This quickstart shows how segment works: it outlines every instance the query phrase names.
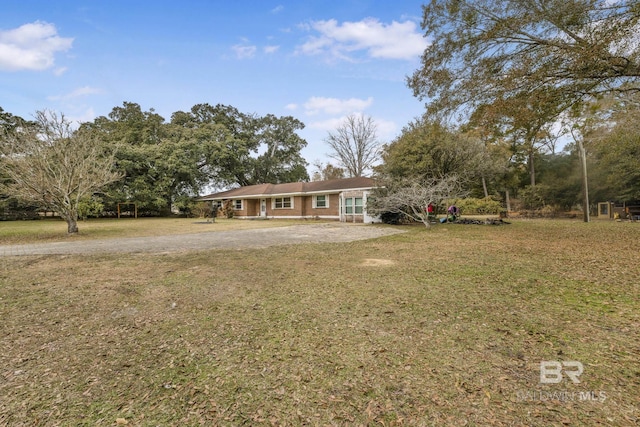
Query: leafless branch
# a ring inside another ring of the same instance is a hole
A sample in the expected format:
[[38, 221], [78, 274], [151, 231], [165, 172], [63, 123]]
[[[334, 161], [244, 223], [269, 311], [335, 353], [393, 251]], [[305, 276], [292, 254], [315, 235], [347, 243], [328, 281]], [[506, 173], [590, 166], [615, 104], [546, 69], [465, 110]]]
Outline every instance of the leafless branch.
[[361, 176], [369, 169], [370, 169], [379, 157], [381, 144], [377, 139], [376, 130], [376, 126], [372, 118], [353, 114], [347, 117], [342, 125], [338, 127], [334, 133], [330, 132], [325, 141], [333, 151], [328, 156], [337, 160], [350, 176], [354, 177]]
[[82, 199], [89, 197], [105, 185], [120, 179], [121, 175], [113, 170], [115, 150], [108, 150], [101, 142], [87, 132], [73, 129], [71, 124], [64, 116], [41, 110], [36, 115], [35, 125], [4, 135], [2, 143], [2, 154], [9, 179], [4, 185], [4, 190], [22, 200], [36, 204], [43, 208], [56, 211], [67, 221], [69, 234], [77, 232], [78, 205]]
[[464, 197], [466, 194], [462, 187], [460, 178], [456, 175], [450, 175], [445, 177], [432, 179], [424, 182], [410, 181], [393, 184], [382, 189], [377, 192], [367, 206], [369, 212], [379, 215], [386, 212], [403, 214], [415, 221], [422, 222], [426, 227], [430, 226], [427, 216], [427, 209], [428, 204], [438, 205], [447, 199]]

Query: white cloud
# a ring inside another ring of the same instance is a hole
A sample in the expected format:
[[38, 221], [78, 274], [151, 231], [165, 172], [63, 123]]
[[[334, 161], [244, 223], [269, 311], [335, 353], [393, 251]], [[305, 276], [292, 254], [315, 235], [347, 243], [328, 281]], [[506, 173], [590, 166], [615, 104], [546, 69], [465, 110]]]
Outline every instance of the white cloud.
[[67, 70], [69, 68], [65, 67], [58, 67], [53, 71], [54, 75], [59, 76], [63, 75]]
[[[247, 59], [255, 57], [258, 52], [258, 46], [249, 43], [249, 40], [243, 39], [242, 42], [231, 47], [235, 54], [236, 58], [241, 59]], [[273, 54], [280, 49], [280, 45], [267, 45], [259, 49], [265, 54]]]
[[271, 10], [272, 15], [273, 14], [277, 14], [285, 9], [283, 5], [279, 5], [277, 6]]
[[72, 46], [74, 38], [63, 38], [58, 35], [55, 25], [45, 22], [38, 21], [31, 23], [25, 24], [15, 29], [7, 30], [0, 30], [0, 70], [12, 71], [27, 70], [44, 70], [54, 66], [56, 53], [68, 51]]
[[341, 117], [333, 118], [325, 120], [312, 122], [307, 125], [311, 129], [320, 130], [330, 132], [334, 131], [340, 126], [344, 123], [345, 116]]
[[71, 92], [67, 94], [54, 96], [49, 96], [48, 99], [56, 101], [59, 100], [67, 100], [75, 98], [98, 94], [102, 94], [102, 90], [88, 86], [84, 86], [76, 89]]
[[294, 103], [290, 103], [285, 106], [285, 109], [293, 111], [298, 109], [298, 105]]
[[384, 141], [388, 141], [394, 138], [397, 134], [398, 128], [395, 122], [387, 120], [381, 119], [375, 119], [376, 126], [378, 139]]
[[84, 123], [93, 121], [97, 116], [93, 108], [90, 107], [85, 110], [73, 115], [69, 117], [69, 121], [70, 120], [75, 123]]
[[241, 59], [250, 58], [254, 57], [257, 50], [257, 47], [252, 45], [234, 45], [233, 47], [232, 45], [232, 49], [236, 54], [237, 58]]
[[365, 100], [356, 98], [343, 99], [320, 97], [311, 97], [304, 105], [306, 114], [311, 115], [322, 113], [333, 115], [348, 114], [355, 112], [361, 112], [373, 104], [373, 98], [370, 97]]
[[310, 55], [327, 54], [331, 57], [346, 60], [353, 60], [353, 54], [364, 50], [370, 58], [411, 60], [418, 58], [429, 44], [419, 31], [416, 23], [409, 20], [402, 22], [394, 21], [390, 24], [385, 24], [372, 17], [356, 22], [345, 22], [340, 24], [335, 20], [315, 21], [306, 26], [301, 27], [319, 34], [311, 36], [307, 42], [297, 48], [297, 53]]

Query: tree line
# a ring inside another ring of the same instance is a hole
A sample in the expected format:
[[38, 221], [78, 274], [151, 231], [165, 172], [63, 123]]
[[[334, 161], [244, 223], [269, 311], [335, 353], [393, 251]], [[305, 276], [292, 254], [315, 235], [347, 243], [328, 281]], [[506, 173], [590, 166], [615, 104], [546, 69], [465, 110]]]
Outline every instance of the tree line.
[[[567, 210], [581, 203], [583, 212], [588, 215], [591, 200], [635, 201], [640, 199], [640, 54], [640, 3], [634, 0], [607, 1], [603, 0], [432, 0], [423, 6], [422, 27], [430, 43], [423, 53], [421, 66], [406, 80], [415, 97], [425, 101], [425, 114], [405, 126], [399, 136], [383, 146], [376, 136], [375, 122], [368, 117], [352, 115], [324, 140], [337, 164], [316, 164], [314, 180], [374, 173], [384, 187], [376, 196], [376, 210], [420, 213], [427, 204], [461, 196], [499, 199], [507, 208], [516, 197], [525, 209], [552, 207]], [[205, 188], [310, 180], [301, 150], [308, 143], [297, 134], [305, 125], [296, 118], [242, 113], [232, 106], [201, 104], [172, 114], [168, 122], [153, 110], [143, 111], [137, 103], [127, 103], [73, 130], [63, 116], [40, 111], [31, 122], [1, 110], [0, 194], [5, 203], [43, 205], [59, 210], [73, 205], [69, 218], [94, 207], [113, 212], [119, 202], [135, 201], [141, 214], [164, 215], [174, 206], [185, 210]], [[37, 154], [49, 160], [48, 164], [32, 161]], [[97, 177], [91, 186], [77, 181]], [[61, 170], [74, 172], [63, 178]], [[98, 173], [111, 165], [110, 173]]]
[[[429, 44], [422, 56], [421, 65], [406, 81], [416, 98], [425, 101], [425, 115], [404, 129], [401, 136], [386, 147], [380, 172], [388, 187], [378, 194], [378, 210], [397, 208], [398, 193], [413, 199], [417, 181], [431, 187], [438, 182], [457, 182], [456, 186], [446, 185], [443, 192], [422, 191], [418, 201], [423, 205], [466, 194], [479, 196], [498, 195], [508, 206], [511, 196], [517, 196], [527, 209], [553, 205], [568, 210], [580, 202], [586, 222], [590, 208], [589, 197], [601, 201], [640, 201], [640, 130], [637, 123], [640, 97], [640, 3], [636, 0], [608, 1], [604, 0], [430, 0], [423, 7], [422, 29]], [[419, 211], [410, 205], [400, 209], [409, 214]], [[566, 144], [566, 151], [555, 150], [560, 143]]]
[[[78, 210], [97, 204], [101, 210], [115, 212], [119, 203], [134, 200], [141, 215], [167, 215], [173, 207], [187, 211], [195, 198], [206, 188], [308, 180], [307, 164], [300, 151], [308, 143], [296, 133], [305, 125], [291, 116], [279, 117], [270, 114], [263, 116], [243, 113], [231, 106], [202, 104], [195, 105], [189, 112], [177, 111], [168, 122], [153, 110], [143, 111], [138, 104], [126, 102], [120, 107], [115, 107], [108, 116], [101, 116], [76, 128], [62, 115], [53, 112], [39, 111], [31, 122], [0, 109], [0, 126], [2, 133], [2, 185], [0, 192], [15, 205], [20, 203], [55, 210], [68, 220], [81, 214]], [[73, 233], [77, 226], [70, 225], [69, 233]]]

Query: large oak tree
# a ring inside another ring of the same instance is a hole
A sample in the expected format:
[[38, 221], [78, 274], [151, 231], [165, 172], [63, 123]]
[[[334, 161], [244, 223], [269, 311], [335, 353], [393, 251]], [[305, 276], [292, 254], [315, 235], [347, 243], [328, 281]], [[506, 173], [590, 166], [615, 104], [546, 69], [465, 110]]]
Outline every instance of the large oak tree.
[[[431, 0], [423, 9], [423, 28], [430, 44], [422, 55], [422, 66], [407, 80], [418, 99], [427, 99], [427, 113], [444, 115], [456, 113], [453, 118], [478, 116], [478, 109], [497, 112], [491, 116], [501, 121], [503, 116], [511, 116], [513, 130], [521, 134], [529, 159], [531, 186], [535, 186], [535, 172], [533, 168], [534, 145], [543, 126], [556, 120], [564, 111], [575, 110], [583, 103], [608, 93], [640, 91], [640, 3], [636, 0]], [[588, 221], [588, 197], [584, 197], [585, 221]], [[584, 195], [588, 193], [586, 186], [586, 168], [583, 163]], [[533, 112], [536, 121], [529, 120]]]
[[627, 96], [608, 97], [600, 100], [594, 109], [594, 116], [587, 119], [580, 130], [584, 139], [586, 148], [589, 154], [588, 158], [592, 177], [592, 189], [598, 200], [635, 201], [640, 200], [640, 93], [633, 96]]
[[225, 130], [224, 138], [218, 138], [216, 151], [209, 163], [212, 183], [222, 186], [250, 185], [264, 183], [275, 183], [305, 181], [309, 179], [306, 169], [307, 163], [301, 155], [301, 151], [308, 143], [296, 133], [305, 127], [302, 122], [291, 116], [278, 117], [272, 114], [261, 116], [241, 112], [234, 107], [218, 104], [214, 106], [207, 104], [198, 104], [193, 107], [189, 113], [182, 113], [192, 117], [192, 122], [199, 126], [216, 125]]
[[414, 121], [405, 126], [399, 136], [382, 150], [382, 164], [376, 167], [376, 171], [386, 179], [395, 180], [411, 179], [417, 182], [436, 180], [456, 175], [456, 181], [468, 188], [480, 185], [483, 178], [495, 173], [497, 156], [493, 159], [487, 146], [477, 137], [469, 133], [466, 134], [449, 128], [443, 124], [422, 118]]
[[259, 116], [243, 113], [231, 106], [221, 105], [197, 104], [188, 111], [173, 112], [170, 123], [152, 110], [144, 112], [138, 104], [125, 102], [122, 107], [115, 107], [107, 117], [99, 117], [85, 127], [101, 135], [104, 139], [120, 146], [117, 157], [117, 167], [126, 174], [124, 179], [110, 187], [107, 203], [111, 205], [121, 202], [135, 202], [143, 214], [167, 214], [171, 207], [184, 205], [208, 186], [222, 187], [307, 180], [306, 162], [300, 152], [307, 142], [296, 133], [305, 125], [293, 117]]
[[586, 97], [614, 91], [637, 91], [640, 74], [640, 2], [633, 0], [431, 0], [423, 9], [422, 27], [430, 44], [422, 56], [422, 66], [407, 80], [416, 97], [428, 100], [428, 110], [435, 113], [450, 112], [471, 112], [478, 106], [504, 100], [519, 98], [524, 101], [528, 95], [538, 92], [552, 92], [568, 106], [581, 101]]

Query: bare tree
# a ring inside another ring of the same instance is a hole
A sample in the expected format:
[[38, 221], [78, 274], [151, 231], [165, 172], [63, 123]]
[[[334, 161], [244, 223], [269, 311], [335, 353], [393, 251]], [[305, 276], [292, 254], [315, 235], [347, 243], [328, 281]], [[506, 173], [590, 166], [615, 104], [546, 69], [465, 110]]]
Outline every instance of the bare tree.
[[312, 177], [312, 181], [320, 181], [325, 180], [340, 179], [345, 178], [345, 170], [339, 167], [335, 166], [330, 163], [325, 164], [318, 160], [313, 164], [315, 170]]
[[82, 130], [73, 130], [71, 124], [64, 116], [51, 112], [41, 111], [36, 113], [35, 123], [0, 135], [0, 155], [7, 171], [8, 180], [2, 184], [3, 190], [19, 199], [33, 203], [43, 208], [56, 211], [67, 223], [67, 230], [70, 235], [78, 232], [77, 220], [79, 203], [107, 184], [118, 180], [122, 177], [120, 173], [113, 171], [114, 159], [114, 150], [108, 151], [104, 144], [88, 131]]
[[339, 126], [334, 133], [329, 132], [328, 136], [325, 140], [332, 150], [329, 156], [338, 161], [350, 177], [357, 177], [362, 176], [366, 171], [370, 169], [378, 158], [381, 145], [377, 138], [376, 132], [377, 128], [372, 118], [353, 114], [347, 117], [341, 126]]
[[463, 197], [466, 195], [462, 189], [461, 181], [457, 175], [450, 175], [443, 178], [435, 178], [424, 182], [408, 181], [398, 184], [377, 189], [367, 203], [367, 210], [370, 214], [379, 215], [387, 212], [392, 213], [401, 213], [414, 220], [423, 223], [428, 229], [430, 225], [427, 210], [428, 204], [439, 205], [445, 200]]

